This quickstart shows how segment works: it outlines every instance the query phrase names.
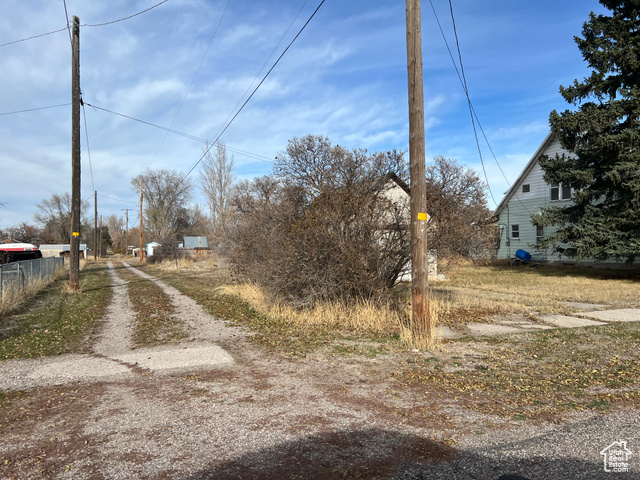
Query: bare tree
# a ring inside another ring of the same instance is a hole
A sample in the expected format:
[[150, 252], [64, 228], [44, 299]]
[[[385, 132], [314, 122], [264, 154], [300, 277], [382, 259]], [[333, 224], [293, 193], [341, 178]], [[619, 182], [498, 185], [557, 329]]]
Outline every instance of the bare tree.
[[428, 212], [433, 218], [437, 227], [430, 230], [429, 246], [438, 252], [440, 258], [466, 257], [473, 260], [479, 257], [487, 256], [495, 242], [495, 228], [489, 220], [492, 214], [487, 205], [487, 194], [486, 185], [474, 171], [459, 164], [454, 160], [439, 156], [434, 158], [434, 162], [427, 167], [426, 176]]
[[200, 173], [201, 187], [208, 200], [209, 205], [213, 231], [216, 236], [225, 235], [226, 231], [226, 225], [231, 205], [233, 184], [236, 176], [233, 173], [234, 159], [233, 155], [229, 158], [224, 143], [218, 142], [214, 149], [207, 146], [206, 154], [203, 160], [203, 167]]
[[[39, 209], [34, 215], [34, 220], [42, 226], [42, 234], [44, 241], [56, 243], [69, 243], [71, 231], [71, 195], [67, 192], [61, 195], [53, 193], [49, 199], [44, 199], [35, 206]], [[81, 215], [82, 223], [81, 234], [84, 239], [83, 232], [87, 230], [85, 215], [89, 205], [87, 201], [81, 202]]]
[[339, 146], [333, 147], [325, 137], [309, 135], [291, 140], [286, 153], [278, 156], [274, 177], [264, 177], [238, 185], [235, 203], [238, 214], [231, 259], [236, 272], [256, 282], [275, 297], [284, 298], [299, 306], [307, 306], [323, 300], [381, 299], [396, 282], [410, 258], [407, 202], [396, 202], [386, 195], [389, 183], [388, 165], [402, 163], [398, 157], [385, 154], [367, 154], [365, 150], [349, 151]]
[[106, 218], [106, 222], [112, 243], [111, 243], [114, 253], [126, 252], [125, 231], [125, 222], [123, 217], [113, 214]]
[[190, 180], [175, 170], [168, 170], [164, 169], [156, 170], [147, 169], [144, 173], [132, 179], [131, 183], [133, 191], [138, 191], [141, 180], [142, 182], [143, 201], [145, 216], [146, 226], [154, 240], [170, 240], [175, 233], [180, 209], [185, 207], [191, 197], [192, 186]]
[[11, 239], [17, 242], [24, 243], [38, 244], [41, 243], [41, 237], [42, 233], [40, 229], [33, 225], [28, 224], [25, 222], [21, 222], [19, 225], [11, 227], [6, 231], [6, 235]]

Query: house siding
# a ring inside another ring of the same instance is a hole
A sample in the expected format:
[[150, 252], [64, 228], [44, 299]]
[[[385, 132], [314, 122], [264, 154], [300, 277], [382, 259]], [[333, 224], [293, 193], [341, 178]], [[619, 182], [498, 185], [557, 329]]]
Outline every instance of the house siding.
[[[535, 246], [536, 240], [536, 227], [532, 224], [531, 215], [540, 213], [542, 208], [552, 206], [560, 206], [568, 204], [571, 200], [565, 200], [551, 201], [550, 185], [546, 183], [543, 177], [544, 173], [538, 162], [539, 158], [543, 155], [552, 157], [556, 155], [568, 154], [561, 146], [559, 141], [555, 138], [548, 138], [542, 148], [529, 163], [516, 183], [508, 193], [509, 198], [500, 205], [497, 224], [500, 228], [500, 240], [496, 258], [505, 259], [514, 257], [516, 250], [521, 249], [530, 253], [533, 261], [552, 261], [558, 259], [557, 254], [553, 253], [551, 248], [538, 250]], [[512, 225], [519, 225], [519, 238], [512, 238]], [[548, 227], [544, 227], [544, 237], [556, 230]], [[524, 193], [521, 185], [529, 185], [529, 191]]]

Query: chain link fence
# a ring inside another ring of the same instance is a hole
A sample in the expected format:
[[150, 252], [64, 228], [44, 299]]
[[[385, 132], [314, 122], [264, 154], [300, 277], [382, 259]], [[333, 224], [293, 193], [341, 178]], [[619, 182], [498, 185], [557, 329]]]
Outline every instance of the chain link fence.
[[0, 265], [0, 300], [3, 296], [13, 292], [20, 291], [26, 289], [34, 283], [41, 281], [46, 281], [52, 278], [57, 269], [64, 266], [64, 257], [51, 257], [29, 260], [21, 261]]

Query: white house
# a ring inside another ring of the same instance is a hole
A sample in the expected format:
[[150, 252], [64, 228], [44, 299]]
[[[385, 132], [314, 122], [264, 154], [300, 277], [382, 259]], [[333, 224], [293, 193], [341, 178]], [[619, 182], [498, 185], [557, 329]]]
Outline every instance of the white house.
[[558, 139], [551, 132], [535, 153], [496, 209], [495, 214], [498, 218], [496, 222], [500, 230], [500, 240], [496, 258], [503, 259], [513, 258], [517, 250], [521, 249], [530, 253], [533, 261], [550, 261], [559, 260], [558, 254], [552, 252], [552, 248], [544, 249], [539, 249], [535, 247], [539, 240], [553, 231], [550, 227], [533, 226], [531, 219], [532, 214], [539, 214], [542, 207], [562, 206], [572, 201], [572, 188], [561, 185], [551, 185], [546, 183], [543, 177], [544, 173], [539, 164], [540, 159], [544, 154], [553, 158], [556, 154], [569, 156], [573, 154], [562, 148]]
[[[407, 215], [409, 215], [410, 205], [410, 187], [394, 173], [389, 173], [383, 178], [385, 186], [383, 190], [383, 195], [390, 201], [395, 204], [400, 204], [405, 210]], [[438, 273], [437, 252], [433, 250], [429, 250], [427, 259], [428, 265], [428, 278], [437, 278]], [[399, 280], [402, 281], [411, 281], [412, 276], [411, 271], [411, 263], [410, 261]], [[436, 228], [435, 224], [430, 224], [429, 228]]]

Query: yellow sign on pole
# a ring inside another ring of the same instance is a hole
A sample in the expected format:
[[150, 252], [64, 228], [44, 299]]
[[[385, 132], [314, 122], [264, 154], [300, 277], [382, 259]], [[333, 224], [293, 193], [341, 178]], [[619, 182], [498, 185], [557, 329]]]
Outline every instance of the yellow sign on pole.
[[79, 237], [80, 236], [79, 232], [74, 232], [71, 234], [75, 237]]
[[426, 213], [418, 213], [417, 218], [419, 220], [424, 221], [428, 221], [429, 219], [429, 215]]

